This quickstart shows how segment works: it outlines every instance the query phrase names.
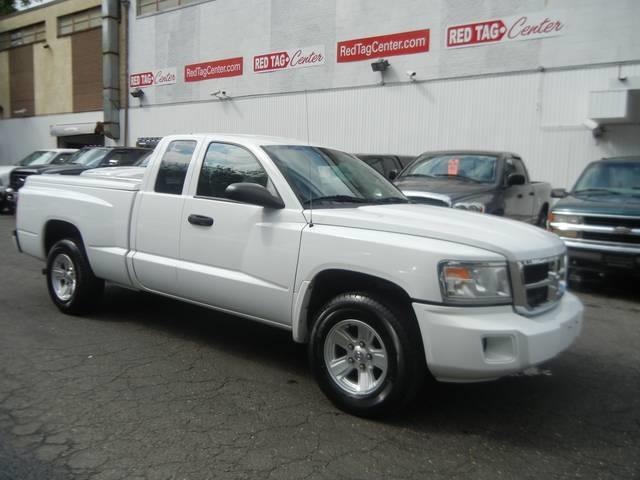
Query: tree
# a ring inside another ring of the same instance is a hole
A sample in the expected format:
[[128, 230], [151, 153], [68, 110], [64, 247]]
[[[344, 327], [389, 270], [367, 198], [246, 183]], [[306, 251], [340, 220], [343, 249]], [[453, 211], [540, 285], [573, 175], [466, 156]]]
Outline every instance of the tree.
[[0, 0], [0, 16], [15, 12], [17, 9], [16, 5], [19, 5], [24, 8], [29, 6], [32, 2], [32, 0]]

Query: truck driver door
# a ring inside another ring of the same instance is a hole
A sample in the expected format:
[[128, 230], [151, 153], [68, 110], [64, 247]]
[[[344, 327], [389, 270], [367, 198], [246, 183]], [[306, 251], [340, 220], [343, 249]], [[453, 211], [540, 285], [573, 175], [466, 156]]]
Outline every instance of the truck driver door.
[[192, 185], [186, 199], [180, 222], [179, 264], [177, 269], [179, 296], [226, 310], [285, 324], [290, 321], [293, 290], [301, 233], [306, 222], [299, 208], [269, 208], [226, 199], [225, 190], [230, 184], [244, 182], [256, 183], [266, 187], [274, 196], [278, 193], [258, 158], [246, 148], [229, 143], [213, 142], [204, 146], [206, 151], [201, 165], [193, 177]]

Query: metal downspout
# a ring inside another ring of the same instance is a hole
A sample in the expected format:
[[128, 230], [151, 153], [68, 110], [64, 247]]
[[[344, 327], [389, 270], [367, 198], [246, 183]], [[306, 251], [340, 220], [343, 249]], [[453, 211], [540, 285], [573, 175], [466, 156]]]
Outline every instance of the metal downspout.
[[103, 71], [103, 118], [104, 135], [114, 140], [119, 140], [120, 136], [119, 108], [120, 104], [119, 45], [119, 0], [102, 0], [102, 49]]
[[125, 88], [122, 96], [124, 112], [123, 120], [124, 122], [123, 128], [124, 138], [124, 146], [129, 146], [129, 96], [127, 88], [129, 83], [129, 14], [130, 0], [121, 0], [123, 29], [124, 45], [124, 58], [122, 63], [124, 66], [124, 82]]

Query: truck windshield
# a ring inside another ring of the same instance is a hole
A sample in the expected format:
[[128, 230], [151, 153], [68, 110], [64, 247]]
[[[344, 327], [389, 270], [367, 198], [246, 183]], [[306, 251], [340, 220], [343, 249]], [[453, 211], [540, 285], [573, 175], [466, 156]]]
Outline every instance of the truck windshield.
[[594, 163], [587, 168], [578, 180], [574, 188], [573, 193], [577, 195], [625, 195], [640, 196], [640, 158], [636, 159], [628, 159], [617, 161], [607, 161]]
[[316, 147], [292, 145], [262, 146], [281, 171], [305, 208], [316, 204], [326, 206], [350, 206], [357, 204], [405, 203], [409, 200], [393, 185], [382, 176], [359, 159], [338, 151]]
[[110, 149], [104, 148], [92, 148], [92, 149], [81, 151], [74, 155], [71, 163], [85, 166], [90, 168], [99, 166], [104, 157], [109, 153]]
[[49, 163], [53, 157], [54, 157], [58, 154], [56, 152], [46, 151], [35, 151], [30, 154], [26, 157], [20, 161], [19, 161], [17, 165], [22, 166], [28, 166], [41, 165]]
[[411, 177], [454, 177], [479, 183], [494, 183], [496, 178], [496, 170], [497, 160], [495, 156], [460, 154], [447, 154], [445, 155], [427, 155], [420, 157], [413, 163], [401, 174], [400, 178]]

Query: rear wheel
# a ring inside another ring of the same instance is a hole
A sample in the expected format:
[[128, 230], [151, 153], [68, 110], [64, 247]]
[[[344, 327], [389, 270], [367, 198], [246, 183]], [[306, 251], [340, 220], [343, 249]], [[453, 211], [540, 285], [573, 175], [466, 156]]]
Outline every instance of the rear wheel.
[[49, 252], [47, 260], [47, 284], [49, 293], [52, 300], [61, 311], [68, 314], [79, 315], [86, 313], [95, 308], [103, 293], [104, 281], [94, 276], [84, 251], [76, 239], [65, 239], [57, 242]]
[[310, 363], [320, 387], [330, 400], [341, 409], [359, 416], [374, 417], [394, 411], [411, 401], [419, 389], [427, 373], [418, 328], [412, 315], [397, 308], [385, 305], [364, 293], [346, 293], [336, 297], [325, 305], [318, 314], [313, 328], [309, 348]]

